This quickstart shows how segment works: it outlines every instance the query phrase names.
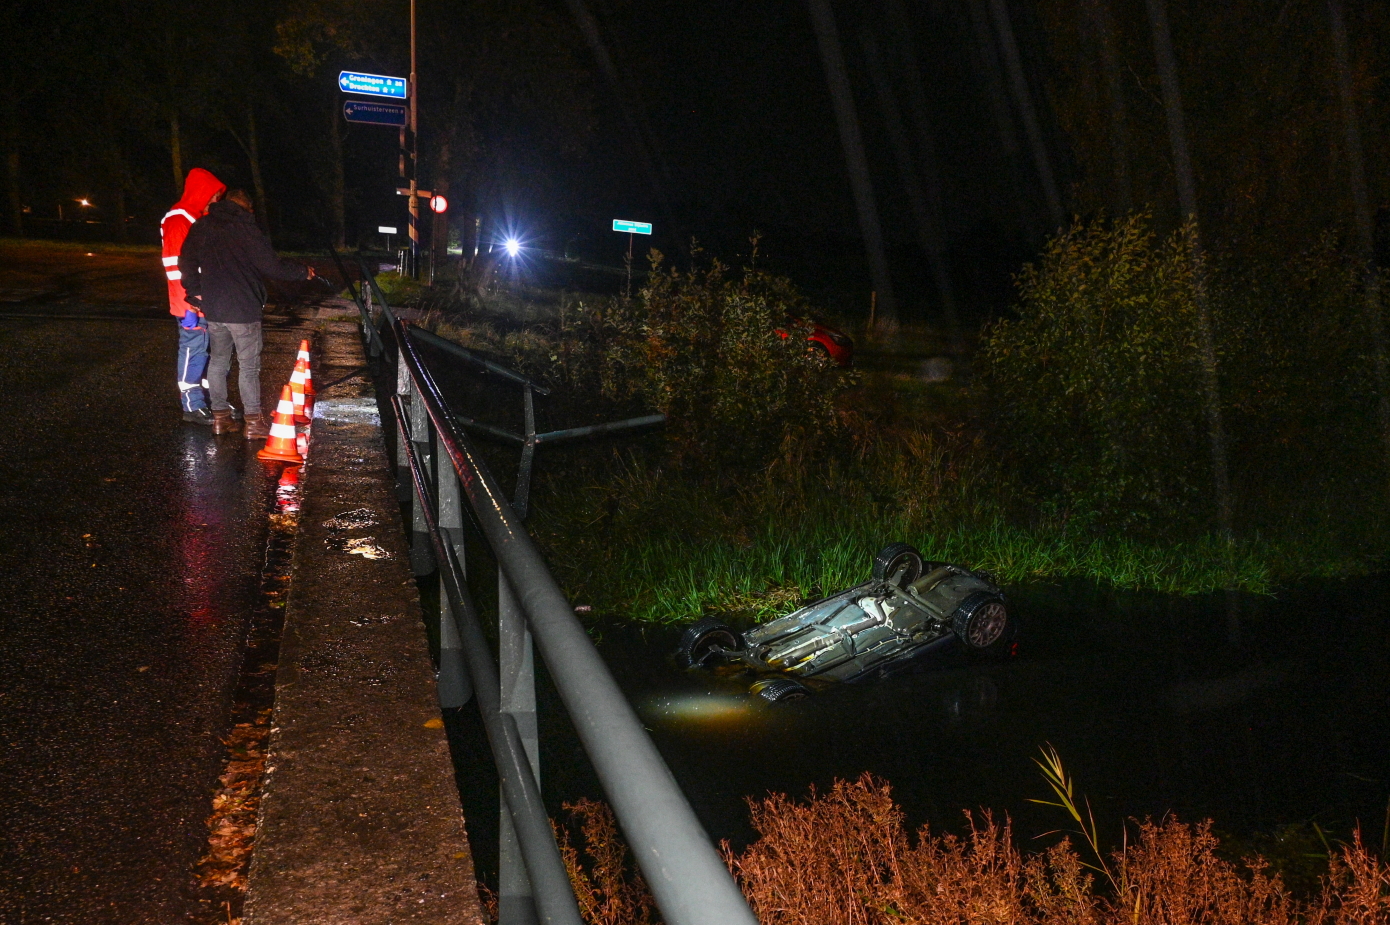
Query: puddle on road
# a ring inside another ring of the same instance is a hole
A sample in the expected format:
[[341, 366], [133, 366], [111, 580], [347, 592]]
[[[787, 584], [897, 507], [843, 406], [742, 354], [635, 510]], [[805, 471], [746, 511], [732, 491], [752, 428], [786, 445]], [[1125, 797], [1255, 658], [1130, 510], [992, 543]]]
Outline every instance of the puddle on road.
[[[746, 693], [749, 679], [680, 671], [670, 658], [679, 630], [604, 626], [596, 633], [601, 651], [713, 838], [750, 839], [745, 798], [779, 790], [796, 796], [869, 771], [888, 780], [911, 825], [958, 828], [964, 810], [985, 807], [1010, 813], [1022, 843], [1065, 825], [1054, 810], [1027, 802], [1048, 794], [1034, 761], [1045, 743], [1055, 746], [1092, 805], [1101, 830], [1118, 837], [1123, 820], [1173, 812], [1185, 820], [1213, 817], [1219, 830], [1246, 836], [1285, 824], [1314, 822], [1337, 837], [1348, 837], [1357, 820], [1378, 845], [1390, 790], [1390, 683], [1390, 578], [1289, 591], [1278, 600], [1213, 596], [1197, 599], [1048, 588], [1012, 589], [1025, 628], [1019, 657], [1004, 663], [982, 663], [957, 651], [882, 682], [827, 691], [799, 703], [766, 705]], [[554, 813], [562, 800], [603, 796], [589, 768], [574, 760], [579, 745], [552, 689], [541, 684], [542, 787]], [[496, 779], [476, 757], [480, 728], [471, 705], [450, 721], [454, 739], [475, 751], [460, 767], [468, 818], [483, 870], [496, 862], [486, 854], [496, 828]]]

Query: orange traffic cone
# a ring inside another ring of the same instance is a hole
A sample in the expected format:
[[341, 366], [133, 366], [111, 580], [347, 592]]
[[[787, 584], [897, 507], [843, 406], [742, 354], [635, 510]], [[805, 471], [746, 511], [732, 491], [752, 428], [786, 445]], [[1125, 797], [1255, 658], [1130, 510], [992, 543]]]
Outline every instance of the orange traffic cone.
[[309, 424], [310, 420], [304, 386], [307, 367], [305, 360], [301, 357], [297, 361], [289, 382], [294, 410], [294, 419], [296, 424]]
[[282, 390], [282, 394], [273, 417], [269, 436], [265, 447], [257, 453], [259, 459], [271, 461], [281, 461], [302, 465], [304, 457], [298, 452], [294, 419], [294, 404], [290, 385], [285, 385]]
[[310, 363], [306, 360], [304, 372], [304, 390], [307, 413], [312, 417], [312, 410], [316, 396], [316, 391], [313, 385], [312, 368]]
[[309, 339], [302, 339], [297, 356], [297, 362], [302, 360], [304, 364], [303, 387], [305, 398], [305, 414], [312, 419], [312, 411], [315, 400], [316, 392], [313, 384], [311, 355], [310, 354], [310, 343]]

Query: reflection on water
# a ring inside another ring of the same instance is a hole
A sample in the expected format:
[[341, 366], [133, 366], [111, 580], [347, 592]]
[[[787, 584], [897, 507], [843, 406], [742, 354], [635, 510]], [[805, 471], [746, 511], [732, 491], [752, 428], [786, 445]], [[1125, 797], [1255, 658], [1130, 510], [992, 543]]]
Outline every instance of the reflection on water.
[[[1122, 819], [1174, 812], [1186, 820], [1212, 816], [1225, 831], [1250, 832], [1309, 819], [1343, 835], [1360, 819], [1377, 842], [1390, 788], [1390, 636], [1386, 614], [1390, 585], [1384, 579], [1292, 591], [1278, 599], [1172, 599], [1155, 595], [1103, 594], [1090, 589], [1011, 589], [1026, 625], [1020, 657], [1005, 663], [980, 663], [957, 651], [882, 683], [832, 690], [798, 703], [769, 705], [747, 695], [748, 677], [679, 671], [668, 656], [678, 632], [604, 626], [599, 646], [714, 838], [748, 838], [745, 798], [777, 790], [798, 795], [869, 770], [891, 781], [910, 822], [955, 827], [963, 809], [985, 806], [1010, 813], [1024, 841], [1059, 827], [1053, 811], [1027, 802], [1046, 793], [1032, 760], [1046, 742], [1056, 747], [1093, 805], [1102, 829], [1117, 834]], [[576, 767], [573, 734], [556, 716], [557, 698], [543, 690], [543, 785], [550, 803], [600, 793], [588, 769]]]

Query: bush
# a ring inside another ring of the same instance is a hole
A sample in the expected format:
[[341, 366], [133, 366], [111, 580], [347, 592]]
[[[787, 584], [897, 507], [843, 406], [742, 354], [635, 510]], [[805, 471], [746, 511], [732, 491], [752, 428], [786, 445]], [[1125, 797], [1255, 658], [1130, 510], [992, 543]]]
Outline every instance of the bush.
[[1164, 242], [1156, 240], [1145, 215], [1075, 227], [1049, 242], [1039, 263], [1026, 266], [1019, 279], [1020, 299], [1016, 318], [999, 322], [989, 333], [976, 360], [981, 382], [990, 397], [994, 434], [1026, 476], [1047, 495], [1062, 502], [1070, 514], [1126, 526], [1184, 516], [1198, 498], [1209, 497], [1209, 462], [1207, 458], [1189, 236], [1180, 232]]
[[[1124, 875], [1117, 889], [1080, 856], [1067, 838], [1041, 853], [1021, 853], [1007, 822], [967, 813], [968, 831], [964, 836], [933, 833], [925, 826], [912, 837], [887, 783], [867, 774], [854, 782], [836, 781], [829, 792], [798, 802], [779, 794], [748, 802], [758, 839], [739, 854], [724, 843], [725, 857], [758, 920], [766, 925], [940, 925], [947, 923], [994, 923], [1014, 925], [1131, 925], [1135, 922], [1197, 925], [1378, 925], [1390, 920], [1390, 867], [1365, 849], [1359, 835], [1330, 857], [1327, 873], [1306, 901], [1293, 897], [1258, 857], [1238, 864], [1220, 858], [1210, 822], [1190, 826], [1171, 818], [1143, 822], [1106, 863]], [[640, 878], [629, 872], [611, 809], [587, 802], [567, 808], [582, 831], [589, 870], [566, 836], [561, 846], [587, 925], [649, 925], [653, 911]]]
[[668, 428], [688, 454], [712, 462], [763, 465], [779, 454], [821, 446], [837, 429], [835, 397], [851, 382], [849, 375], [836, 370], [820, 352], [808, 348], [809, 324], [799, 318], [807, 311], [804, 301], [789, 280], [751, 268], [734, 275], [720, 262], [684, 273], [664, 266], [661, 254], [655, 253], [648, 283], [635, 299], [614, 301], [602, 317], [602, 390], [612, 399], [635, 398], [670, 417]]

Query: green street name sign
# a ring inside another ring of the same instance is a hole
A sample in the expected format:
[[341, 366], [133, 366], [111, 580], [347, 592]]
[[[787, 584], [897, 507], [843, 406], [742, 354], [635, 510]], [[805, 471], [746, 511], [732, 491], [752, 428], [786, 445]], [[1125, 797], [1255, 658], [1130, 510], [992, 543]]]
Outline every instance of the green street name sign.
[[648, 235], [652, 234], [652, 224], [648, 223], [616, 219], [613, 221], [612, 230], [619, 232], [623, 232]]

